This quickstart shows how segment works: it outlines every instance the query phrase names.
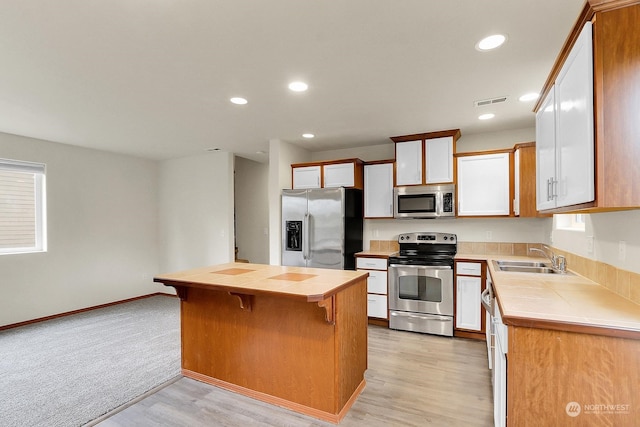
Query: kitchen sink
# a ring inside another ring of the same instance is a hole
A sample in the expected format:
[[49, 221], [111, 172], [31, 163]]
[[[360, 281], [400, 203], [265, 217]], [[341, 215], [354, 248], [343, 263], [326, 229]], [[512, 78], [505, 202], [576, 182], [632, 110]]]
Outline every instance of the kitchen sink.
[[538, 267], [516, 266], [499, 266], [500, 271], [514, 272], [535, 273], [541, 273], [550, 274], [556, 272], [552, 268], [548, 267]]
[[494, 260], [493, 262], [496, 269], [500, 271], [511, 272], [531, 273], [546, 274], [563, 274], [558, 271], [553, 269], [550, 263], [531, 261], [498, 261]]
[[546, 262], [524, 261], [515, 261], [499, 260], [494, 262], [497, 264], [498, 268], [507, 267], [544, 267], [551, 268], [551, 264]]

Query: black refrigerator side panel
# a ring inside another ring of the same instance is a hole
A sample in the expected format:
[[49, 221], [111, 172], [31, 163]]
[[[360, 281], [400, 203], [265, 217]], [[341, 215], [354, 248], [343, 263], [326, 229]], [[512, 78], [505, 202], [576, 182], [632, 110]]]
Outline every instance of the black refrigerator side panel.
[[345, 189], [345, 216], [344, 220], [345, 230], [344, 234], [345, 238], [345, 251], [344, 270], [355, 270], [355, 254], [363, 250], [363, 192], [359, 189]]

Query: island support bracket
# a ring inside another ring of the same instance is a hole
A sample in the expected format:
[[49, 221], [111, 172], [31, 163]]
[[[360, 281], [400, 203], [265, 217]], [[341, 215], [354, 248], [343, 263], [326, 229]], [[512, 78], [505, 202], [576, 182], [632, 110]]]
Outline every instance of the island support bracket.
[[173, 287], [176, 291], [177, 295], [181, 301], [187, 301], [188, 287], [182, 286], [173, 285], [169, 284], [165, 284], [165, 286], [169, 286]]
[[253, 297], [252, 295], [242, 294], [241, 293], [229, 292], [229, 295], [237, 297], [239, 301], [241, 309], [247, 311], [252, 311], [252, 307]]
[[335, 300], [334, 302], [335, 295], [325, 299], [317, 303], [319, 307], [325, 309], [325, 319], [327, 323], [331, 325], [335, 325]]

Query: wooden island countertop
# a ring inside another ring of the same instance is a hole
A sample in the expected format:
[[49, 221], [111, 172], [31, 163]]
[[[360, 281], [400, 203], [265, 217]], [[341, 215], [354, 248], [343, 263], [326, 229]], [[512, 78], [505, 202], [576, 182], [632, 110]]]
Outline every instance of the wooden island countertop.
[[182, 375], [334, 423], [342, 419], [365, 386], [364, 373], [367, 367], [367, 272], [262, 265], [246, 263], [231, 263], [156, 276], [153, 280], [175, 288], [181, 300]]
[[244, 263], [229, 263], [220, 265], [205, 267], [173, 273], [159, 275], [154, 278], [154, 282], [161, 282], [168, 286], [188, 284], [188, 287], [197, 287], [205, 289], [215, 289], [251, 295], [267, 294], [278, 295], [282, 297], [305, 300], [309, 302], [319, 302], [339, 292], [339, 291], [368, 276], [368, 273], [360, 271], [338, 270], [298, 267], [278, 266]]

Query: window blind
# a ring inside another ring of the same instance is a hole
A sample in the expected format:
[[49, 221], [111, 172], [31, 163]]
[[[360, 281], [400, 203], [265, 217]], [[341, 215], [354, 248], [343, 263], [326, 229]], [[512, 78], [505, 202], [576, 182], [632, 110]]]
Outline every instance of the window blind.
[[45, 165], [36, 163], [0, 159], [0, 253], [9, 253], [45, 250], [44, 237], [44, 181]]

